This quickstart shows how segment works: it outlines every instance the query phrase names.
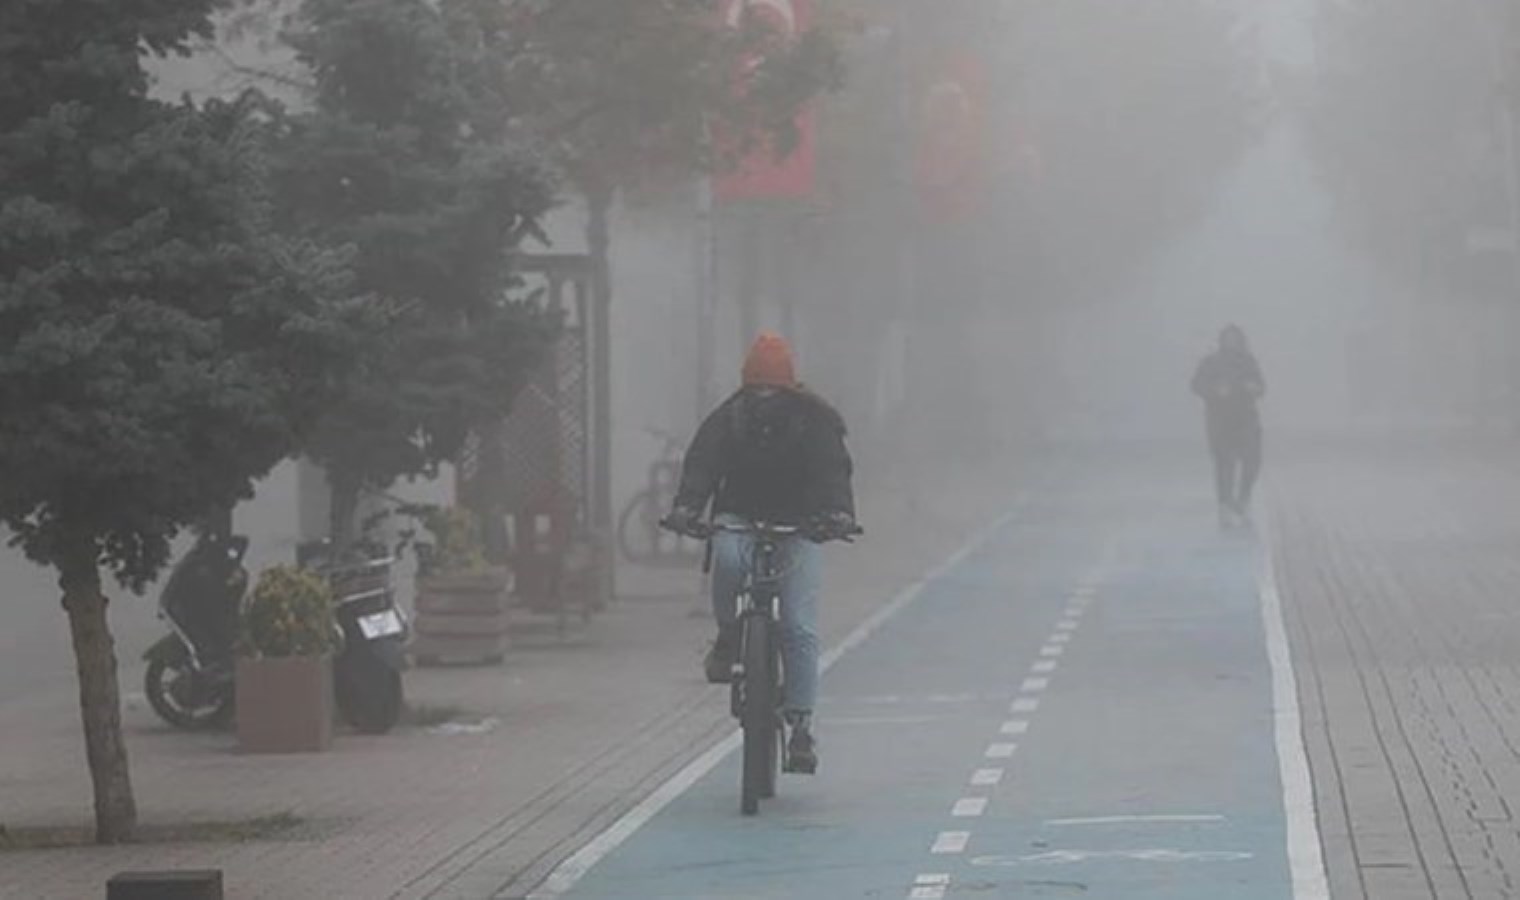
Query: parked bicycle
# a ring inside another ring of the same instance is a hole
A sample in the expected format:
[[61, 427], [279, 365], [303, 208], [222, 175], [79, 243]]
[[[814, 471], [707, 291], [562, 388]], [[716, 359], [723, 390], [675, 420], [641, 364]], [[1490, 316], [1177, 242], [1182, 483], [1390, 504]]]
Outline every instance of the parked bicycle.
[[753, 536], [752, 553], [745, 586], [736, 600], [740, 627], [740, 651], [730, 680], [731, 710], [742, 730], [741, 813], [756, 815], [760, 800], [774, 797], [784, 754], [785, 722], [782, 708], [785, 679], [780, 637], [781, 605], [780, 582], [785, 573], [777, 567], [785, 542], [799, 536], [821, 543], [834, 540], [849, 541], [863, 533], [857, 526], [845, 534], [821, 532], [792, 525], [718, 522], [695, 529], [686, 536], [706, 539], [719, 530]]
[[699, 560], [702, 552], [701, 544], [661, 527], [661, 518], [670, 508], [679, 488], [682, 470], [683, 443], [670, 434], [654, 429], [648, 429], [649, 433], [663, 444], [660, 456], [648, 467], [645, 486], [625, 505], [618, 519], [617, 536], [620, 553], [629, 562], [648, 565], [689, 565]]

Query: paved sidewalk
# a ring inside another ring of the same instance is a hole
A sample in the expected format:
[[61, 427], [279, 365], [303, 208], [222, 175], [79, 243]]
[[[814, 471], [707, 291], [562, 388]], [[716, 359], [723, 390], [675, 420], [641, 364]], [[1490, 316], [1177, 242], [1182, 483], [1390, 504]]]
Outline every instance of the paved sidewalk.
[[1333, 898], [1337, 900], [1382, 900], [1520, 897], [1520, 826], [1513, 815], [1520, 802], [1520, 487], [1520, 474], [1491, 454], [1444, 452], [1429, 448], [1400, 455], [1326, 455], [1280, 463], [1271, 474], [1279, 582], [1289, 620]]
[[[726, 694], [699, 681], [698, 662], [711, 626], [694, 612], [694, 573], [632, 572], [623, 579], [626, 599], [563, 644], [547, 630], [525, 629], [517, 649], [502, 668], [418, 670], [407, 675], [412, 702], [490, 724], [484, 733], [445, 733], [415, 726], [378, 739], [344, 734], [329, 754], [278, 758], [240, 756], [228, 735], [187, 735], [166, 731], [137, 698], [124, 715], [136, 787], [144, 823], [223, 821], [287, 814], [300, 817], [300, 827], [276, 840], [0, 853], [0, 899], [43, 900], [100, 896], [111, 873], [134, 868], [220, 868], [226, 872], [229, 899], [522, 896], [562, 859], [731, 729]], [[871, 532], [867, 542], [832, 553], [823, 628], [831, 645], [902, 587], [954, 551], [969, 534], [1007, 508], [1015, 485], [957, 472], [912, 499], [896, 490], [864, 496], [861, 513]], [[51, 696], [0, 704], [0, 823], [18, 827], [83, 823], [91, 804], [73, 704]], [[123, 691], [135, 693], [141, 670], [124, 660]]]

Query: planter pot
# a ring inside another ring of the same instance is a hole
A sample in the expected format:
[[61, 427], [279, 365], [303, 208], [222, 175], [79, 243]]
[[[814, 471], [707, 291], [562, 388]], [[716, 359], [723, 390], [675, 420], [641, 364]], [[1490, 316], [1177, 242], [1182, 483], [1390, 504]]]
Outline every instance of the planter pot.
[[499, 663], [505, 656], [508, 622], [508, 575], [503, 569], [484, 573], [461, 575], [435, 575], [417, 578], [417, 595], [412, 656], [421, 665]]
[[331, 658], [323, 656], [238, 660], [236, 676], [236, 719], [239, 744], [246, 753], [296, 753], [325, 751], [331, 747], [334, 712]]

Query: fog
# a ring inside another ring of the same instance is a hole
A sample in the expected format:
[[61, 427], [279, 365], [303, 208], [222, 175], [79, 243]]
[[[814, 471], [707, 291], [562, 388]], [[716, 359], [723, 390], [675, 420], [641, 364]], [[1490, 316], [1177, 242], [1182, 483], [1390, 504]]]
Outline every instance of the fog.
[[[846, 411], [867, 476], [899, 448], [1036, 446], [1044, 441], [1162, 441], [1199, 450], [1199, 412], [1186, 380], [1225, 323], [1245, 328], [1267, 373], [1269, 433], [1388, 432], [1480, 424], [1499, 415], [1509, 389], [1496, 338], [1513, 278], [1502, 253], [1444, 251], [1411, 268], [1394, 264], [1407, 247], [1364, 239], [1371, 220], [1401, 215], [1403, 231], [1459, 245], [1504, 231], [1501, 121], [1476, 97], [1440, 93], [1482, 90], [1483, 78], [1460, 72], [1488, 59], [1479, 0], [1472, 15], [1397, 2], [1354, 21], [1310, 0], [1278, 3], [1154, 2], [1129, 5], [1124, 16], [1093, 2], [1011, 4], [994, 16], [981, 4], [951, 4], [907, 16], [928, 49], [903, 44], [887, 22], [869, 21], [846, 38], [847, 87], [821, 104], [817, 196], [798, 211], [719, 208], [709, 228], [692, 185], [625, 194], [615, 211], [613, 337], [614, 508], [634, 495], [663, 442], [649, 430], [687, 437], [702, 410], [734, 387], [744, 347], [757, 327], [781, 328], [798, 345], [805, 379]], [[973, 100], [980, 150], [967, 162], [977, 201], [949, 215], [921, 210], [911, 182], [925, 88], [960, 45], [980, 60]], [[284, 559], [299, 536], [321, 527], [300, 513], [294, 468], [277, 473], [238, 517], [256, 535], [256, 560]], [[159, 92], [203, 97], [240, 89], [253, 47], [236, 40], [217, 52], [162, 65]], [[1363, 210], [1378, 168], [1410, 182], [1426, 173], [1398, 169], [1443, 154], [1468, 166]], [[555, 252], [583, 251], [584, 209], [568, 201], [549, 223]], [[1335, 60], [1356, 77], [1323, 84], [1318, 53], [1369, 49], [1368, 59]], [[1442, 73], [1420, 92], [1390, 77], [1408, 64]], [[1430, 208], [1420, 198], [1463, 182], [1469, 203]], [[41, 581], [8, 560], [7, 593], [36, 592]], [[1383, 127], [1395, 160], [1343, 138], [1359, 128], [1374, 142]], [[701, 383], [698, 342], [711, 342], [714, 371]], [[446, 496], [448, 479], [419, 489], [424, 496]], [[710, 303], [713, 324], [704, 332], [698, 315]], [[1444, 278], [1464, 262], [1479, 274]], [[1459, 112], [1465, 134], [1447, 134]]]
[[[916, 3], [843, 17], [844, 87], [818, 102], [815, 185], [805, 199], [712, 205], [710, 183], [694, 176], [621, 191], [611, 213], [611, 515], [638, 495], [667, 434], [684, 443], [707, 410], [737, 387], [744, 351], [759, 328], [781, 330], [797, 347], [803, 381], [839, 408], [848, 423], [867, 526], [872, 508], [896, 510], [897, 493], [938, 487], [951, 469], [997, 480], [1065, 446], [1108, 452], [1144, 444], [1197, 471], [1199, 498], [1208, 488], [1202, 409], [1188, 382], [1227, 324], [1244, 328], [1266, 377], [1262, 411], [1270, 452], [1328, 438], [1380, 449], [1434, 436], [1465, 442], [1508, 433], [1517, 418], [1517, 204], [1513, 112], [1492, 85], [1513, 78], [1520, 56], [1492, 33], [1511, 26], [1509, 7], [1498, 0], [1278, 0], [1030, 0]], [[73, 673], [52, 576], [8, 549], [0, 557], [0, 678], [8, 697], [66, 695]], [[321, 473], [292, 460], [270, 474], [234, 521], [253, 540], [252, 568], [290, 560], [297, 542], [324, 533]], [[158, 67], [158, 94], [204, 99], [245, 85], [228, 66], [258, 58], [261, 49], [235, 41]], [[120, 658], [129, 669], [156, 634], [153, 590], [138, 598], [112, 587]], [[586, 253], [587, 206], [568, 191], [545, 224], [549, 242], [533, 252]], [[621, 565], [629, 591], [695, 592], [695, 575]], [[447, 501], [456, 491], [453, 469], [394, 488], [405, 498]], [[409, 605], [411, 569], [397, 579]]]

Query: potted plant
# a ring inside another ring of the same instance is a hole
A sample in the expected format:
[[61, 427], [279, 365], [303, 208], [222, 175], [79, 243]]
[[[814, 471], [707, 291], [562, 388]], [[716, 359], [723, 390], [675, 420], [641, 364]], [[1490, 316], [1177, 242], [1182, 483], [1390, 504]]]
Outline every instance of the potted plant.
[[280, 566], [262, 572], [243, 613], [241, 649], [236, 676], [236, 718], [239, 743], [245, 751], [259, 753], [317, 752], [330, 748], [333, 728], [333, 694], [331, 655], [335, 642], [331, 588], [320, 576], [292, 567]]
[[479, 518], [465, 508], [416, 505], [402, 508], [402, 512], [416, 520], [428, 536], [415, 544], [417, 559], [415, 638], [411, 650], [414, 659], [421, 665], [453, 663], [498, 663], [504, 658], [507, 633], [509, 578], [507, 569], [492, 564], [486, 557]]

